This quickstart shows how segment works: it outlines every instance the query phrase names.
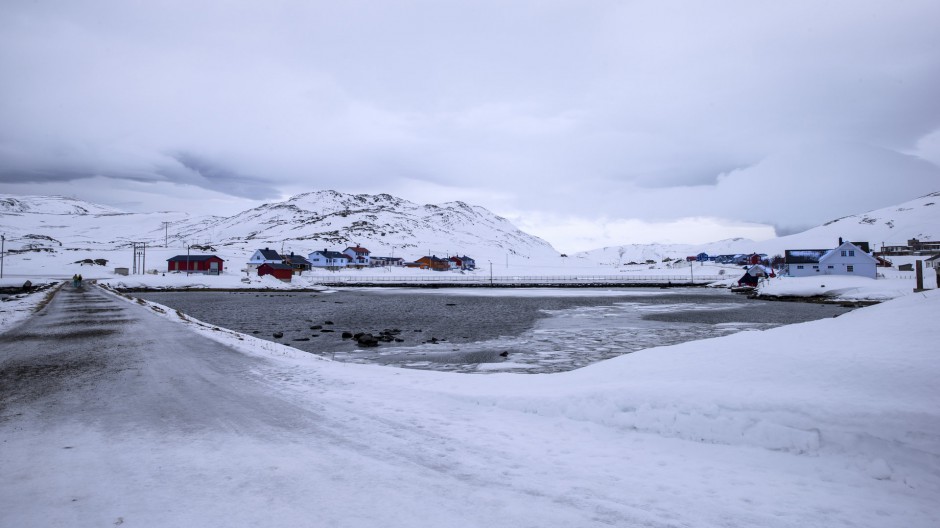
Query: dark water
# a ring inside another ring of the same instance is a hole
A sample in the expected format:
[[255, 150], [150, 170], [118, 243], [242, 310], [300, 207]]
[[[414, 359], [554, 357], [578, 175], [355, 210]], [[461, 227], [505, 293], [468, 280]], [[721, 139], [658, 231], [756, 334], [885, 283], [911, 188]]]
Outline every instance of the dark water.
[[[689, 289], [556, 290], [454, 289], [444, 290], [358, 289], [325, 293], [172, 292], [136, 294], [141, 297], [175, 308], [206, 322], [344, 361], [469, 372], [515, 371], [530, 372], [553, 372], [571, 369], [641, 349], [836, 316], [850, 310], [839, 306], [752, 300], [723, 290]], [[393, 329], [398, 342], [383, 343], [377, 348], [360, 348], [355, 341], [341, 338], [343, 331], [377, 333]], [[283, 337], [275, 339], [273, 333], [282, 331]]]

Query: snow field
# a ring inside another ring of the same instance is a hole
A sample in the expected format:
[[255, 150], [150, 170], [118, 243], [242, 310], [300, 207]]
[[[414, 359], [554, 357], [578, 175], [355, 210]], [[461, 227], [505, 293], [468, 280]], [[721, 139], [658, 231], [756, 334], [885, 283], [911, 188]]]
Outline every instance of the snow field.
[[[936, 382], [940, 364], [931, 345], [938, 337], [932, 316], [940, 304], [940, 294], [927, 292], [851, 312], [837, 318], [641, 351], [570, 372], [541, 375], [496, 374], [477, 376], [340, 363], [200, 322], [157, 304], [124, 299], [151, 314], [241, 350], [253, 359], [229, 381], [215, 372], [195, 370], [193, 387], [205, 380], [230, 384], [258, 405], [225, 426], [166, 430], [160, 425], [106, 430], [76, 422], [12, 430], [2, 438], [6, 483], [0, 496], [0, 519], [12, 526], [70, 526], [79, 518], [87, 525], [168, 526], [370, 526], [567, 527], [574, 526], [731, 527], [934, 527], [940, 522], [936, 499], [940, 494], [940, 391]], [[257, 415], [270, 400], [287, 403], [289, 415]], [[206, 398], [200, 405], [226, 405]], [[18, 455], [39, 453], [41, 461]]]
[[[762, 448], [812, 456], [838, 454], [862, 459], [859, 463], [882, 478], [904, 479], [925, 469], [940, 480], [940, 390], [935, 381], [940, 371], [940, 357], [930, 344], [939, 336], [930, 323], [930, 313], [940, 308], [940, 294], [928, 292], [846, 314], [838, 318], [636, 352], [570, 372], [547, 375], [492, 374], [483, 377], [335, 363], [330, 368], [375, 385], [419, 384], [434, 397], [457, 398], [478, 405], [702, 442]], [[286, 346], [212, 327], [187, 317], [191, 326], [199, 332], [252, 353], [291, 359], [296, 364], [324, 368], [322, 359]], [[180, 319], [166, 307], [164, 317]]]

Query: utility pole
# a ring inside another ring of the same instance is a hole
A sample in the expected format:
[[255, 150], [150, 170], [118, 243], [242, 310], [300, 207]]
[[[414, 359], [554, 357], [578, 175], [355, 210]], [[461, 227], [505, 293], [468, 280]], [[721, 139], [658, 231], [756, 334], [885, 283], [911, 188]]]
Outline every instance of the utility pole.
[[694, 261], [693, 261], [691, 262], [690, 263], [690, 267], [691, 281], [693, 285], [694, 283]]
[[4, 278], [3, 277], [3, 260], [5, 252], [5, 234], [0, 236], [0, 279]]
[[191, 275], [190, 274], [190, 246], [191, 245], [187, 244], [187, 276]]
[[161, 223], [164, 225], [165, 229], [165, 246], [163, 247], [167, 248], [168, 246], [168, 226], [171, 222], [165, 221]]
[[490, 271], [490, 276], [491, 288], [493, 285], [493, 273], [492, 262], [490, 259], [489, 263]]
[[145, 260], [146, 252], [146, 243], [140, 242], [132, 242], [133, 258], [132, 274], [145, 274], [146, 272]]

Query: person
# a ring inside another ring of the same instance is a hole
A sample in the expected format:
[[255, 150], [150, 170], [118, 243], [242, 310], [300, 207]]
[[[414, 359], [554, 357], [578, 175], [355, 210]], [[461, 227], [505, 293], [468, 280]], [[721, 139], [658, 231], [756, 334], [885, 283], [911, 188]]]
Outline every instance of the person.
[[77, 274], [73, 274], [72, 281], [73, 287], [77, 288], [79, 283], [78, 275]]
[[81, 274], [78, 274], [77, 277], [77, 285], [78, 287], [82, 286], [82, 281], [83, 279]]

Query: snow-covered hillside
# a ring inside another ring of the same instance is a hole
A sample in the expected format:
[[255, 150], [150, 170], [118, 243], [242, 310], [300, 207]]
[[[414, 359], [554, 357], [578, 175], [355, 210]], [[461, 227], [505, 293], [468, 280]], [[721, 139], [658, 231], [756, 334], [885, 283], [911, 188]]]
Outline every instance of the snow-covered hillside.
[[346, 194], [333, 191], [318, 191], [295, 196], [283, 202], [266, 204], [239, 214], [202, 225], [189, 225], [190, 231], [181, 233], [183, 237], [211, 240], [216, 244], [237, 246], [241, 245], [281, 247], [304, 254], [317, 249], [342, 249], [351, 245], [362, 245], [378, 255], [392, 255], [411, 260], [430, 253], [440, 255], [468, 254], [478, 259], [509, 253], [524, 258], [557, 257], [557, 252], [545, 241], [521, 231], [504, 218], [495, 215], [485, 208], [460, 202], [450, 202], [437, 205], [420, 205], [390, 195]]
[[119, 214], [123, 212], [116, 209], [63, 196], [23, 196], [1, 195], [0, 200], [0, 213], [33, 213], [67, 215], [98, 215]]
[[71, 265], [81, 259], [108, 259], [108, 273], [114, 267], [132, 267], [132, 242], [147, 242], [147, 269], [164, 269], [166, 259], [186, 252], [188, 246], [194, 246], [193, 252], [213, 251], [227, 261], [226, 269], [237, 272], [256, 249], [265, 247], [304, 255], [325, 248], [341, 250], [350, 245], [366, 246], [375, 255], [400, 257], [410, 261], [429, 254], [441, 256], [464, 254], [473, 256], [484, 271], [507, 275], [533, 275], [608, 274], [630, 263], [639, 263], [645, 273], [651, 265], [661, 268], [665, 259], [680, 259], [703, 252], [714, 255], [757, 252], [781, 256], [786, 249], [834, 247], [839, 239], [870, 242], [872, 248], [905, 243], [909, 239], [940, 240], [940, 192], [894, 206], [838, 219], [801, 233], [760, 242], [744, 239], [731, 239], [700, 245], [633, 244], [603, 248], [562, 258], [547, 242], [519, 230], [510, 222], [481, 207], [456, 202], [422, 206], [387, 194], [353, 195], [329, 190], [300, 194], [282, 202], [269, 203], [229, 217], [197, 216], [182, 212], [124, 213], [109, 208], [66, 198], [0, 196], [0, 231], [6, 235], [7, 271], [22, 274], [46, 273], [72, 275]]
[[572, 255], [582, 261], [609, 265], [650, 260], [658, 262], [666, 258], [682, 258], [704, 252], [713, 255], [757, 252], [772, 255], [782, 255], [786, 249], [815, 248], [831, 248], [836, 246], [839, 238], [852, 241], [869, 242], [871, 249], [879, 249], [883, 245], [902, 245], [912, 238], [923, 240], [940, 240], [940, 192], [936, 192], [896, 205], [833, 220], [804, 232], [759, 242], [739, 238], [698, 245], [654, 244], [631, 244], [607, 247]]
[[265, 247], [303, 255], [322, 249], [341, 250], [350, 245], [361, 245], [371, 250], [374, 255], [393, 256], [413, 260], [425, 255], [469, 255], [481, 262], [488, 260], [541, 261], [558, 258], [558, 253], [545, 241], [521, 231], [508, 221], [481, 207], [455, 202], [433, 205], [421, 205], [388, 195], [353, 195], [330, 191], [321, 191], [298, 195], [282, 202], [269, 203], [229, 217], [196, 216], [181, 212], [125, 213], [106, 207], [62, 197], [23, 197], [0, 195], [0, 230], [6, 235], [7, 270], [23, 274], [41, 270], [72, 274], [65, 267], [83, 259], [105, 259], [109, 261], [108, 270], [115, 266], [132, 267], [132, 243], [141, 242], [148, 244], [146, 269], [164, 269], [166, 259], [186, 252], [188, 246], [199, 246], [193, 252], [214, 251], [229, 263], [229, 269], [238, 269], [256, 249]]

